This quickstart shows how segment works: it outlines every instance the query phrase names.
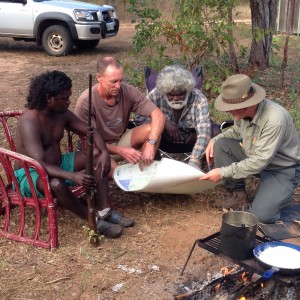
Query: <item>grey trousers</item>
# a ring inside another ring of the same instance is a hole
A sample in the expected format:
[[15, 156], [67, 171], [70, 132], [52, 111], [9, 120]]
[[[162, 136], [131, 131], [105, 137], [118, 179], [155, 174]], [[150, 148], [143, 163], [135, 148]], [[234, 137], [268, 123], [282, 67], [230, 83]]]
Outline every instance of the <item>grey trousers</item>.
[[[272, 223], [280, 219], [280, 213], [281, 209], [289, 204], [294, 190], [300, 181], [300, 164], [298, 164], [293, 166], [284, 168], [277, 170], [264, 170], [260, 173], [254, 175], [260, 177], [260, 185], [253, 201], [249, 209], [250, 212], [257, 216], [260, 222], [267, 223]], [[229, 138], [221, 138], [214, 143], [214, 161], [215, 167], [227, 166], [235, 162], [238, 162], [246, 158], [246, 156], [240, 144], [240, 141]], [[245, 183], [244, 179], [226, 179], [224, 182], [224, 187], [236, 191], [245, 189]]]

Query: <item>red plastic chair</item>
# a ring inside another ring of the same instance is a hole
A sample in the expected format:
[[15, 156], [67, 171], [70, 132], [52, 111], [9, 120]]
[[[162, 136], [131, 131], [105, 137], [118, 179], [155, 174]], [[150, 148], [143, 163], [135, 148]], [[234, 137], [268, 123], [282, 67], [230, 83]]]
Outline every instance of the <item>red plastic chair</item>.
[[[14, 134], [18, 118], [22, 115], [23, 111], [12, 111], [0, 112], [0, 121], [2, 125], [2, 143], [5, 147], [10, 146], [10, 151], [4, 148], [0, 148], [0, 163], [2, 167], [0, 174], [0, 235], [9, 239], [29, 244], [40, 247], [52, 249], [58, 248], [58, 225], [57, 220], [58, 206], [57, 199], [52, 195], [48, 179], [48, 175], [42, 166], [36, 160], [15, 152]], [[20, 163], [24, 169], [30, 186], [32, 197], [28, 198], [21, 195], [20, 189], [15, 176], [13, 166], [16, 161]], [[35, 191], [31, 177], [29, 173], [30, 168], [35, 169], [41, 178], [44, 188], [45, 194], [45, 198], [38, 198]], [[85, 189], [81, 186], [74, 186], [71, 191], [77, 196], [82, 197], [85, 193]], [[68, 132], [68, 149], [73, 150], [72, 142], [73, 138], [72, 133]], [[47, 218], [43, 217], [45, 213]]]

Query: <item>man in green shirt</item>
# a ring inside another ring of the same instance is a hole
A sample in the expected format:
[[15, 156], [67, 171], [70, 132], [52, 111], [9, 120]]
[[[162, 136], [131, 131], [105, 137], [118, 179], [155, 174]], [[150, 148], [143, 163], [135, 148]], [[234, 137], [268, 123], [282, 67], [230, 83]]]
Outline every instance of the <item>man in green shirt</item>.
[[[249, 205], [248, 211], [255, 214], [261, 222], [271, 223], [280, 219], [280, 210], [289, 204], [294, 189], [300, 181], [300, 141], [298, 132], [289, 113], [281, 106], [266, 98], [266, 91], [258, 85], [251, 82], [250, 78], [245, 75], [239, 74], [228, 77], [222, 85], [222, 92], [216, 100], [215, 107], [220, 111], [229, 112], [234, 118], [234, 126], [212, 139], [207, 146], [206, 155], [208, 163], [214, 162], [215, 168], [202, 177], [201, 180], [210, 180], [216, 182], [223, 180], [224, 186], [232, 192], [231, 200], [223, 202], [223, 207], [237, 209], [245, 208], [245, 204]], [[245, 189], [245, 178], [250, 175], [260, 176], [260, 185], [252, 203], [247, 203]]]

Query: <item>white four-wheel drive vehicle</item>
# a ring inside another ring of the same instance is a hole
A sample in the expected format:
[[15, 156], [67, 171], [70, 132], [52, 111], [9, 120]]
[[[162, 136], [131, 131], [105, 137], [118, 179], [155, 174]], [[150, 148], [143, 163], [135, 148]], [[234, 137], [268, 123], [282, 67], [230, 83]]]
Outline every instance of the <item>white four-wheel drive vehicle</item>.
[[0, 0], [0, 36], [5, 37], [11, 37], [15, 40], [33, 41], [42, 46], [45, 51], [50, 55], [55, 56], [60, 56], [65, 55], [72, 51], [74, 45], [79, 48], [84, 49], [92, 49], [96, 47], [101, 39], [114, 36], [118, 33], [119, 27], [119, 21], [112, 6], [104, 5], [100, 6], [88, 3], [70, 0]]

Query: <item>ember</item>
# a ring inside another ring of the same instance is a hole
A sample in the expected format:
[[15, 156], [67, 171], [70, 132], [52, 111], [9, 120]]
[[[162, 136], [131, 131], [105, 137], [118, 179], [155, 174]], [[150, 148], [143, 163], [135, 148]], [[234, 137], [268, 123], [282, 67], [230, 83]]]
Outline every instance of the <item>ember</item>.
[[[229, 257], [220, 250], [220, 233], [218, 232], [206, 238], [196, 240], [191, 250], [187, 260], [181, 273], [182, 276], [193, 251], [196, 245], [222, 258], [235, 263], [235, 267], [223, 267], [218, 274], [213, 274], [209, 271], [206, 279], [199, 282], [193, 281], [190, 285], [186, 284], [182, 284], [178, 291], [178, 295], [174, 299], [198, 300], [203, 299], [208, 300], [212, 299], [247, 300], [259, 300], [263, 299], [282, 300], [300, 300], [300, 276], [287, 276], [280, 274], [273, 275], [272, 278], [264, 275], [268, 269], [262, 267], [253, 257], [246, 260], [239, 260]], [[256, 244], [258, 245], [267, 239], [256, 235]]]
[[198, 300], [202, 299], [209, 300], [217, 299], [240, 300], [259, 300], [263, 299], [286, 300], [297, 300], [297, 293], [295, 287], [288, 287], [277, 284], [275, 281], [264, 281], [263, 277], [252, 272], [247, 271], [243, 269], [237, 269], [236, 266], [230, 268], [226, 267], [222, 268], [217, 274], [212, 275], [212, 281], [208, 282], [207, 278], [202, 281], [190, 283], [190, 287], [182, 283], [177, 294], [174, 298], [176, 300]]

